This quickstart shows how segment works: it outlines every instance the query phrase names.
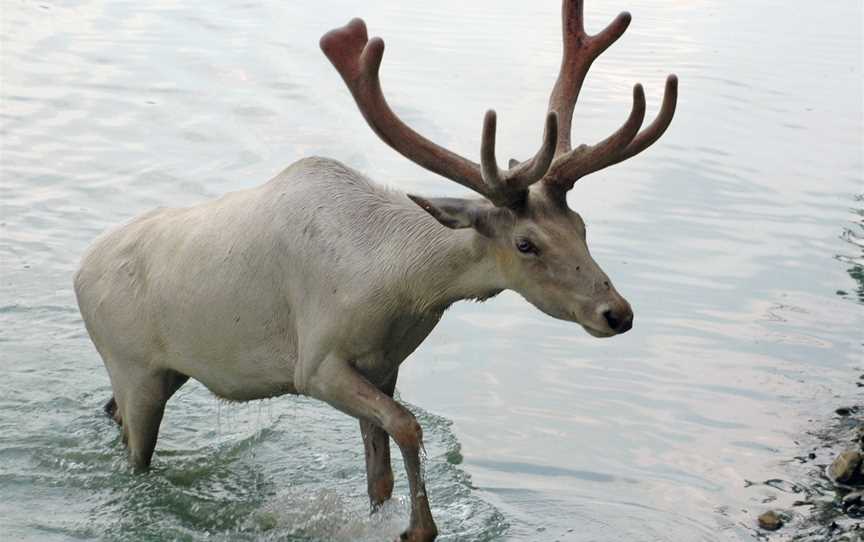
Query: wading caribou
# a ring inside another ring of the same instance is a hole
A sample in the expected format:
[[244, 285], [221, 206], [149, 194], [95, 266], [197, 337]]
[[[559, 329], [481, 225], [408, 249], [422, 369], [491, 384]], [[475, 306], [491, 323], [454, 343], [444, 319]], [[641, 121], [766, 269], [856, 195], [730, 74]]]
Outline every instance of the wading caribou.
[[358, 419], [364, 442], [369, 496], [374, 507], [390, 497], [393, 486], [389, 446], [391, 437], [401, 450], [410, 486], [411, 516], [403, 540], [431, 540], [437, 537], [419, 462], [423, 431], [412, 414], [392, 398], [400, 365], [430, 333], [450, 304], [463, 299], [487, 299], [509, 288], [552, 317], [575, 322], [596, 337], [609, 337], [631, 329], [633, 311], [589, 253], [584, 222], [566, 203], [566, 194], [581, 177], [632, 157], [656, 141], [671, 123], [676, 104], [677, 79], [669, 75], [658, 118], [640, 132], [646, 107], [642, 86], [635, 85], [630, 116], [614, 134], [593, 145], [571, 146], [571, 115], [591, 62], [623, 34], [631, 18], [624, 12], [596, 36], [585, 33], [582, 0], [563, 0], [563, 60], [550, 98], [541, 147], [532, 158], [501, 170], [495, 156], [496, 115], [489, 110], [483, 122], [479, 165], [435, 144], [405, 125], [386, 103], [378, 77], [385, 44], [380, 38], [368, 39], [365, 23], [357, 18], [321, 37], [320, 47], [342, 77], [368, 124], [385, 143], [413, 162], [476, 192], [479, 199], [427, 198], [382, 188], [347, 166], [327, 158], [300, 159], [265, 184], [192, 207], [156, 209], [102, 235], [84, 257], [73, 283], [85, 325], [109, 373], [113, 394], [105, 409], [120, 425], [132, 465], [139, 470], [149, 467], [166, 402], [189, 377], [198, 380], [221, 399], [245, 401], [291, 393], [313, 396]]

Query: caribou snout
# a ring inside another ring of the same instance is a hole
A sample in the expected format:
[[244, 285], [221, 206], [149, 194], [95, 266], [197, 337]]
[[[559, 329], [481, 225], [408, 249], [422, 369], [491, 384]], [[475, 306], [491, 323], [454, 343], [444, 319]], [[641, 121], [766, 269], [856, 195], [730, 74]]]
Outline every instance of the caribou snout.
[[622, 334], [628, 331], [632, 328], [633, 320], [633, 312], [628, 302], [622, 298], [619, 303], [611, 304], [602, 304], [597, 310], [598, 316], [598, 320], [604, 322], [607, 327], [615, 334]]
[[580, 322], [583, 328], [592, 336], [602, 338], [606, 338], [625, 333], [632, 328], [634, 315], [630, 304], [622, 297], [616, 295], [616, 299], [601, 303], [594, 309], [588, 322]]

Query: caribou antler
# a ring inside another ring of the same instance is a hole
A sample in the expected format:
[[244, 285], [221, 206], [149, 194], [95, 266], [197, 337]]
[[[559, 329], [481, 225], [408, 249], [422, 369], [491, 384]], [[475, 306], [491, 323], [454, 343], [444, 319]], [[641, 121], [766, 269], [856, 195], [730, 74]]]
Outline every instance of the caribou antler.
[[566, 192], [581, 177], [634, 156], [655, 142], [667, 129], [673, 117], [677, 100], [677, 76], [671, 75], [667, 78], [662, 106], [656, 119], [646, 128], [639, 132], [645, 113], [645, 98], [641, 85], [635, 85], [633, 93], [633, 105], [629, 117], [617, 132], [593, 146], [583, 145], [571, 150], [571, 121], [576, 102], [586, 75], [593, 61], [619, 38], [623, 35], [631, 20], [630, 14], [626, 12], [620, 14], [600, 33], [590, 36], [585, 32], [583, 14], [584, 0], [564, 0], [562, 5], [563, 51], [561, 67], [549, 101], [549, 111], [558, 113], [558, 140], [555, 157], [544, 182]]
[[551, 110], [547, 114], [543, 142], [534, 158], [505, 171], [499, 170], [495, 157], [495, 142], [496, 120], [494, 111], [488, 111], [484, 119], [481, 149], [481, 166], [441, 147], [417, 133], [400, 120], [387, 104], [381, 89], [379, 70], [384, 50], [384, 41], [377, 37], [368, 39], [365, 23], [356, 17], [343, 27], [332, 30], [320, 39], [320, 47], [344, 80], [368, 124], [385, 143], [410, 160], [427, 169], [452, 180], [484, 196], [498, 206], [513, 206], [523, 200], [528, 187], [545, 176], [555, 154], [559, 132], [557, 111]]

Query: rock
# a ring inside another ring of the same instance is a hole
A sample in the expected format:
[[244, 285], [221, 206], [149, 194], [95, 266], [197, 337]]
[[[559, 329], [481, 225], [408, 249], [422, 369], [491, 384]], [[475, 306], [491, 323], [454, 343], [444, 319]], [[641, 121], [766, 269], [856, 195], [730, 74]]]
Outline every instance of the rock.
[[860, 491], [856, 491], [848, 494], [844, 496], [842, 501], [844, 508], [853, 505], [861, 503], [864, 498], [864, 492]]
[[774, 531], [779, 529], [784, 524], [782, 519], [775, 511], [768, 511], [758, 516], [758, 521], [759, 527], [765, 530]]
[[862, 458], [861, 453], [850, 450], [843, 452], [837, 456], [828, 469], [828, 477], [834, 482], [844, 484], [852, 480], [855, 476], [861, 464]]

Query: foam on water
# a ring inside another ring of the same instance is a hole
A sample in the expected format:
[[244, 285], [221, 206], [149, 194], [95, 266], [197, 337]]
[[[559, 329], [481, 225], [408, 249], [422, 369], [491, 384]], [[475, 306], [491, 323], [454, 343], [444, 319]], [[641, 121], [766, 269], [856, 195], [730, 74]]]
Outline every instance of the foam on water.
[[[394, 465], [397, 479], [393, 501], [371, 516], [365, 490], [362, 442], [356, 422], [322, 404], [303, 398], [288, 398], [261, 405], [222, 405], [201, 387], [193, 384], [170, 402], [152, 471], [142, 476], [130, 472], [115, 424], [100, 414], [91, 396], [88, 409], [75, 401], [50, 401], [43, 405], [33, 404], [32, 416], [45, 416], [39, 409], [73, 409], [74, 416], [54, 416], [56, 422], [66, 424], [60, 437], [57, 430], [30, 431], [23, 439], [0, 439], [0, 462], [17, 467], [15, 472], [3, 469], [0, 482], [7, 490], [27, 489], [28, 499], [4, 503], [7, 530], [11, 535], [129, 540], [155, 539], [278, 540], [376, 540], [396, 538], [407, 524], [409, 513], [406, 478], [397, 461]], [[447, 459], [458, 455], [458, 444], [447, 421], [417, 408], [413, 409], [426, 431], [428, 491], [435, 496], [433, 508], [439, 526], [447, 531], [443, 539], [490, 539], [507, 529], [506, 520], [495, 508], [472, 493], [469, 475]]]

